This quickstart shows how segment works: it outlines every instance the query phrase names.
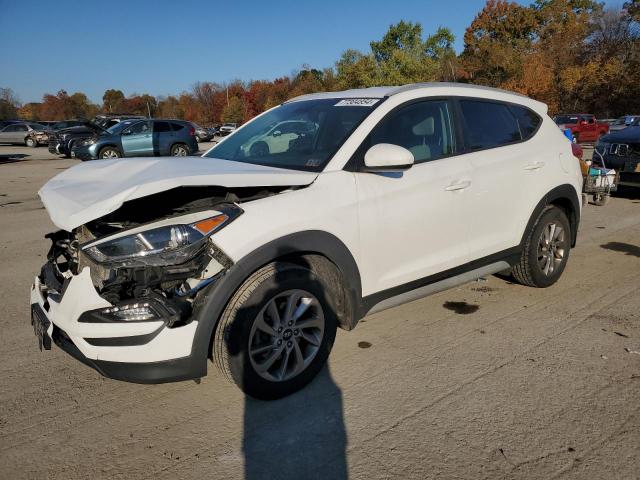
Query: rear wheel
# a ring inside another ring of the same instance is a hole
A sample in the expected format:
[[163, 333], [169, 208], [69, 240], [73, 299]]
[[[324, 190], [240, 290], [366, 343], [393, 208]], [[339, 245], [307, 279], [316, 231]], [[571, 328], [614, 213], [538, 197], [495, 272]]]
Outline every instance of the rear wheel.
[[512, 272], [514, 277], [518, 282], [528, 286], [541, 287], [547, 287], [555, 283], [561, 275], [566, 265], [569, 255], [572, 237], [570, 224], [565, 213], [558, 207], [549, 204], [542, 212], [529, 234], [522, 252], [520, 262], [514, 266]]
[[223, 313], [213, 339], [213, 352], [214, 362], [227, 378], [252, 397], [265, 400], [281, 398], [302, 388], [314, 378], [324, 365], [334, 342], [337, 326], [337, 318], [325, 298], [327, 285], [309, 269], [291, 263], [272, 263], [258, 270], [247, 279], [234, 295]]
[[102, 149], [101, 149], [98, 156], [102, 159], [106, 159], [121, 158], [122, 156], [121, 152], [118, 149], [114, 147], [109, 146]]
[[171, 151], [170, 152], [172, 156], [185, 156], [189, 155], [189, 151], [187, 146], [183, 144], [176, 144], [171, 147]]

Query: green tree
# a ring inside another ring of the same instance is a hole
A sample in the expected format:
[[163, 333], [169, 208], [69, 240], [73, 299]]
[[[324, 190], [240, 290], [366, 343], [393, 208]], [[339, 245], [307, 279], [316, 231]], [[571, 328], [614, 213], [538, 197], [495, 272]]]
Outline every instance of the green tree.
[[125, 98], [124, 93], [120, 90], [110, 89], [106, 90], [102, 98], [103, 100], [103, 110], [108, 113], [121, 112], [123, 102]]
[[18, 117], [18, 108], [20, 107], [20, 103], [17, 98], [12, 89], [8, 88], [0, 88], [0, 120], [7, 119], [14, 119]]
[[223, 109], [222, 116], [222, 122], [240, 123], [243, 121], [245, 113], [245, 107], [244, 103], [241, 98], [234, 96], [229, 99], [228, 105]]

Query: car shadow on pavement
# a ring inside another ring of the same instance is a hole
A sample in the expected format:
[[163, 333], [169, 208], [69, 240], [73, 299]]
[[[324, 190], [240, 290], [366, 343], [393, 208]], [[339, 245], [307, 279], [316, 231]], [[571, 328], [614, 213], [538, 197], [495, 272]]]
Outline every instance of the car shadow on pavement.
[[22, 154], [0, 154], [0, 164], [14, 163], [18, 162], [25, 161], [28, 159], [26, 158], [31, 156], [30, 155]]
[[243, 448], [246, 480], [269, 479], [294, 479], [299, 480], [322, 479], [343, 480], [347, 479], [346, 445], [347, 439], [343, 416], [342, 393], [332, 379], [329, 368], [325, 367], [318, 375], [313, 382], [298, 393], [277, 401], [265, 402], [246, 397], [245, 403]]
[[600, 246], [601, 248], [618, 252], [624, 253], [627, 255], [636, 257], [640, 258], [640, 247], [635, 245], [626, 243], [618, 242], [609, 242]]
[[[278, 400], [264, 401], [245, 396], [243, 449], [246, 480], [268, 479], [297, 480], [324, 479], [347, 480], [347, 464], [346, 457], [347, 435], [344, 422], [342, 392], [333, 380], [327, 363], [315, 378], [298, 392]], [[278, 271], [274, 278], [275, 288], [279, 290], [286, 289], [285, 284], [291, 263], [307, 269], [308, 277], [297, 280], [313, 292], [325, 307], [324, 315], [337, 317], [328, 291], [329, 287], [317, 277], [307, 259], [298, 258], [294, 260], [279, 260]], [[243, 314], [254, 318], [255, 311], [251, 310]], [[252, 367], [245, 365], [245, 372]]]

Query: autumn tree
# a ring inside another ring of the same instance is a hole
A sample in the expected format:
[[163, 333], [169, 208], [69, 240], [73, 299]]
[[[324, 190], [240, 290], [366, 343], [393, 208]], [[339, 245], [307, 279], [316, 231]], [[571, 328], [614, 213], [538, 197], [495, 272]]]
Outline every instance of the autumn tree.
[[12, 89], [8, 88], [0, 88], [0, 120], [9, 119], [13, 119], [17, 118], [18, 114], [18, 110], [20, 103], [18, 99]]

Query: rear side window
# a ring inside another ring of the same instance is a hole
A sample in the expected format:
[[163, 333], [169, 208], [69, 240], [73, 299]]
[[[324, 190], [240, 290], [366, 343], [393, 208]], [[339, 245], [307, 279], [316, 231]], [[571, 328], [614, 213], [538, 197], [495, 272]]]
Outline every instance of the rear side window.
[[168, 122], [161, 121], [158, 121], [154, 122], [154, 132], [160, 133], [165, 132], [171, 132], [171, 130], [170, 126]]
[[514, 105], [510, 105], [509, 107], [517, 122], [520, 133], [523, 140], [527, 140], [532, 137], [535, 132], [536, 132], [542, 121], [541, 117], [531, 110], [525, 107]]
[[464, 131], [466, 147], [471, 150], [479, 150], [498, 147], [522, 140], [516, 119], [512, 114], [508, 105], [502, 103], [476, 100], [461, 100], [460, 103], [465, 125]]
[[178, 131], [184, 128], [186, 126], [183, 124], [181, 124], [173, 122], [170, 124], [174, 131]]
[[449, 110], [449, 103], [445, 100], [432, 100], [409, 104], [400, 108], [384, 119], [371, 131], [369, 147], [382, 143], [387, 143], [401, 146], [412, 152], [415, 163], [420, 163], [438, 159], [449, 155], [455, 152], [454, 138], [451, 118]]

